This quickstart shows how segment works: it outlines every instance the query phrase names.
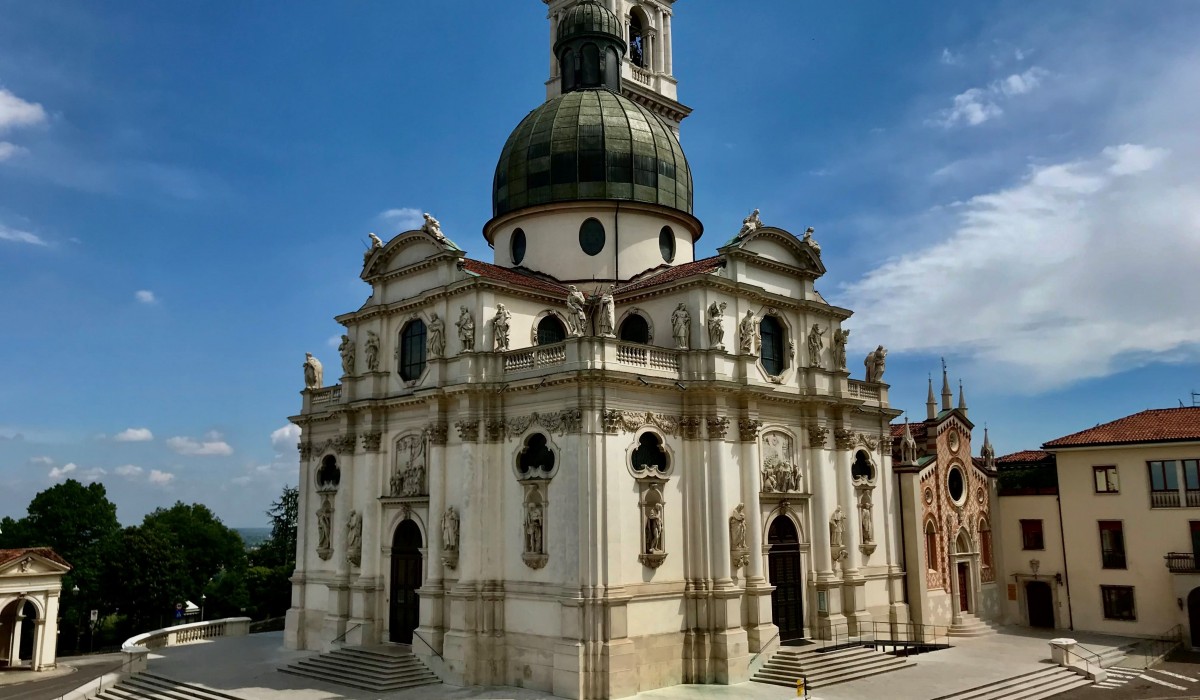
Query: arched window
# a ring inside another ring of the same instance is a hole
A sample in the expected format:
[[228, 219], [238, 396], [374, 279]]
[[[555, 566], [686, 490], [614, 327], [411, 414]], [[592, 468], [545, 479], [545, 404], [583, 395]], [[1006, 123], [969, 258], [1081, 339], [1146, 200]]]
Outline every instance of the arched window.
[[336, 487], [340, 484], [340, 470], [334, 455], [328, 455], [323, 458], [320, 468], [317, 473], [317, 488]]
[[582, 58], [582, 84], [585, 86], [596, 86], [600, 84], [601, 74], [601, 64], [600, 66], [601, 55], [599, 49], [595, 43], [589, 43], [584, 45], [581, 52]]
[[934, 571], [939, 570], [938, 562], [937, 541], [936, 529], [932, 521], [928, 521], [925, 528], [925, 540], [927, 560], [927, 569]]
[[860, 480], [870, 481], [874, 481], [874, 468], [866, 452], [860, 449], [855, 456], [855, 460], [851, 468], [852, 479], [856, 482]]
[[980, 520], [979, 531], [981, 562], [981, 566], [989, 568], [992, 566], [992, 540], [989, 522], [985, 519]]
[[669, 468], [666, 451], [663, 445], [662, 438], [652, 432], [645, 432], [638, 438], [638, 447], [632, 451], [631, 457], [633, 470], [636, 474], [650, 473], [657, 475], [665, 475]]
[[649, 344], [650, 333], [648, 323], [644, 317], [636, 313], [631, 313], [622, 322], [619, 329], [619, 338], [623, 341], [642, 344]]
[[563, 54], [560, 67], [563, 82], [562, 84], [563, 92], [569, 92], [574, 89], [578, 81], [578, 77], [576, 73], [576, 59], [574, 51], [568, 49]]
[[634, 64], [640, 67], [645, 67], [645, 50], [649, 48], [646, 45], [644, 24], [640, 12], [635, 11], [631, 13], [629, 33], [629, 55]]
[[402, 328], [400, 336], [399, 372], [402, 379], [409, 381], [413, 381], [419, 378], [426, 368], [426, 326], [420, 319], [411, 321]]
[[549, 314], [540, 321], [537, 327], [537, 345], [547, 345], [562, 342], [566, 337], [566, 330], [562, 323], [556, 316]]
[[768, 374], [775, 376], [781, 375], [786, 367], [784, 348], [785, 344], [784, 335], [784, 328], [778, 319], [771, 315], [764, 315], [759, 325], [760, 332], [761, 361]]
[[547, 437], [540, 433], [536, 433], [526, 438], [524, 447], [518, 457], [518, 465], [519, 479], [529, 479], [548, 478], [553, 474], [555, 463], [555, 457], [553, 451], [549, 449]]

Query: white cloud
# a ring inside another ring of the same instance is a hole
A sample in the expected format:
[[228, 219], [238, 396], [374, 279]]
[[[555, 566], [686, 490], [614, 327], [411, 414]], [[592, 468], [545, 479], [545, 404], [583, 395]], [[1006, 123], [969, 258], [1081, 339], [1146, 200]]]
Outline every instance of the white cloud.
[[139, 302], [145, 304], [155, 304], [158, 300], [154, 292], [150, 290], [139, 290], [135, 292], [135, 299]]
[[50, 479], [56, 481], [68, 478], [74, 478], [86, 482], [92, 482], [96, 481], [107, 473], [103, 468], [94, 468], [86, 470], [80, 470], [78, 466], [74, 463], [69, 463], [60, 467], [55, 467], [50, 470], [48, 474]]
[[26, 153], [28, 150], [10, 142], [0, 141], [0, 162], [4, 161], [16, 155]]
[[50, 479], [55, 480], [63, 479], [79, 469], [75, 463], [69, 463], [60, 467], [55, 467], [50, 470], [48, 475]]
[[941, 111], [930, 123], [949, 128], [959, 125], [977, 126], [1002, 116], [1004, 112], [999, 102], [1029, 93], [1041, 85], [1044, 78], [1048, 76], [1049, 72], [1039, 67], [1035, 66], [1019, 74], [1012, 74], [1005, 78], [993, 82], [985, 88], [971, 88], [955, 96], [951, 107]]
[[947, 48], [944, 48], [940, 58], [940, 62], [945, 65], [958, 65], [962, 63], [963, 58], [961, 54], [956, 54], [952, 52]]
[[997, 384], [1034, 392], [1156, 361], [1172, 361], [1200, 354], [1200, 278], [1194, 270], [1200, 256], [1200, 169], [1186, 158], [1170, 156], [1185, 151], [1127, 143], [1102, 149], [1096, 156], [1033, 167], [1019, 183], [957, 204], [955, 227], [943, 240], [883, 264], [846, 288], [849, 307], [859, 309], [857, 336], [887, 338], [891, 350], [958, 353], [984, 367]]
[[376, 218], [387, 223], [397, 232], [401, 232], [418, 229], [424, 224], [423, 210], [406, 207], [404, 208], [389, 209], [380, 213]]
[[124, 442], [144, 442], [153, 440], [153, 434], [148, 428], [129, 428], [113, 436], [113, 441]]
[[132, 464], [127, 464], [116, 468], [114, 471], [115, 474], [128, 478], [133, 478], [142, 474], [144, 470], [140, 467]]
[[43, 246], [49, 245], [45, 240], [34, 234], [28, 232], [10, 228], [0, 224], [0, 241], [5, 241]]
[[270, 437], [272, 446], [278, 451], [283, 452], [292, 451], [296, 450], [301, 432], [299, 426], [290, 423], [272, 432]]
[[174, 474], [155, 469], [150, 471], [148, 477], [148, 481], [153, 484], [161, 486], [165, 486], [171, 483], [175, 478]]
[[166, 442], [167, 446], [178, 454], [189, 456], [228, 456], [233, 454], [233, 448], [219, 438], [219, 434], [216, 439], [207, 439], [203, 442], [187, 437], [171, 437]]
[[6, 89], [0, 88], [0, 132], [19, 127], [36, 125], [45, 121], [46, 117], [45, 111], [40, 104], [27, 102]]
[[47, 466], [54, 464], [54, 460], [47, 456], [37, 456], [30, 458], [29, 463], [34, 465]]

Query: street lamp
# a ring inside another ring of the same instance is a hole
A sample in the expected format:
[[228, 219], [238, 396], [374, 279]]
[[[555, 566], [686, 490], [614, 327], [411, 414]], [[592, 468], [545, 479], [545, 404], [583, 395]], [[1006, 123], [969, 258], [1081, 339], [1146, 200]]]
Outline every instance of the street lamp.
[[[80, 608], [78, 618], [76, 645], [75, 649], [77, 653], [80, 651], [83, 622], [82, 623], [83, 617], [82, 608]], [[71, 591], [73, 595], [75, 604], [79, 606], [78, 597], [80, 593], [80, 589], [77, 584], [73, 586]]]
[[203, 622], [205, 618], [204, 607], [205, 607], [206, 595], [202, 592], [201, 599], [201, 616], [200, 621]]

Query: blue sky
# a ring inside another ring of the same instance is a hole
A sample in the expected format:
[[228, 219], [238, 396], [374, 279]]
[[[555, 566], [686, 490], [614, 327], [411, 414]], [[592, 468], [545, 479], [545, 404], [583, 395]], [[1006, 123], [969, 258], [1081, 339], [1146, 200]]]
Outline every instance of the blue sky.
[[[176, 499], [205, 502], [233, 526], [256, 526], [283, 484], [296, 482], [296, 455], [285, 417], [299, 411], [305, 350], [336, 366], [334, 315], [359, 307], [368, 292], [356, 276], [368, 230], [391, 236], [427, 210], [474, 258], [492, 259], [479, 231], [490, 215], [491, 172], [508, 132], [544, 98], [548, 41], [543, 3], [463, 1], [450, 13], [442, 3], [0, 2], [0, 323], [6, 331], [0, 347], [0, 515], [20, 516], [31, 495], [66, 477], [103, 480], [126, 523]], [[682, 101], [696, 109], [681, 133], [696, 179], [696, 213], [707, 226], [700, 252], [708, 254], [757, 206], [766, 222], [798, 232], [815, 225], [829, 273], [818, 287], [831, 302], [851, 308], [855, 354], [886, 344], [893, 404], [922, 417], [926, 377], [945, 355], [953, 378], [965, 380], [972, 419], [989, 425], [999, 452], [1014, 451], [1144, 408], [1173, 406], [1199, 388], [1200, 298], [1200, 162], [1195, 124], [1200, 123], [1200, 4], [1189, 2], [803, 3], [771, 0], [755, 3], [680, 2], [675, 12], [675, 66]]]

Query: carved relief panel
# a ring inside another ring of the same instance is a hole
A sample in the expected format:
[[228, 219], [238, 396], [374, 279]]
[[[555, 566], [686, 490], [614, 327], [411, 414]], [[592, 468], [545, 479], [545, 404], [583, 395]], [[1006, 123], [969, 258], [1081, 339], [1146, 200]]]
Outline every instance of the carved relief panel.
[[415, 497], [428, 495], [428, 473], [426, 439], [425, 433], [414, 433], [403, 436], [396, 441], [394, 452], [394, 468], [389, 484], [389, 497]]
[[802, 471], [796, 462], [793, 438], [789, 434], [776, 430], [763, 433], [761, 449], [762, 460], [761, 471], [763, 493], [799, 493], [803, 490]]

